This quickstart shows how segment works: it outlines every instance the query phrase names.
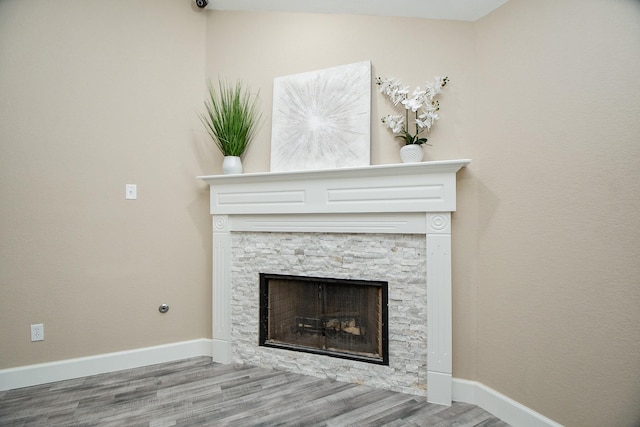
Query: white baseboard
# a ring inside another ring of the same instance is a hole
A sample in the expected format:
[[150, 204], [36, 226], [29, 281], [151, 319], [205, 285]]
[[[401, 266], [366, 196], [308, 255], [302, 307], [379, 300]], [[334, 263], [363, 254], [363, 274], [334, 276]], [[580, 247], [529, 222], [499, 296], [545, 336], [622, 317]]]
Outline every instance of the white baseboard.
[[453, 400], [472, 404], [479, 406], [507, 423], [517, 427], [562, 427], [561, 425], [500, 393], [479, 382], [453, 378], [452, 383], [452, 396]]
[[59, 361], [25, 366], [0, 370], [0, 391], [64, 380], [134, 368], [201, 356], [212, 356], [212, 339], [197, 339], [193, 340], [137, 349]]

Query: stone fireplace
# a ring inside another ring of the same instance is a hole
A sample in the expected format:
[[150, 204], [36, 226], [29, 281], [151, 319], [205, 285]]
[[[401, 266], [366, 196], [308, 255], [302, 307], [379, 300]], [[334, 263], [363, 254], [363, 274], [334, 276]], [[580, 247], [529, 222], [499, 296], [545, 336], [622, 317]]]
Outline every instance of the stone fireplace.
[[[456, 172], [470, 160], [455, 160], [341, 169], [211, 176], [200, 177], [210, 185], [213, 222], [213, 359], [221, 363], [243, 363], [289, 370], [310, 375], [364, 384], [408, 393], [426, 395], [432, 403], [451, 404], [451, 215], [456, 205]], [[296, 312], [276, 319], [281, 331], [269, 337], [269, 324], [260, 321], [265, 314], [265, 300], [261, 296], [261, 279], [302, 278], [302, 291], [285, 286], [273, 293], [275, 299], [294, 292], [306, 298], [315, 294], [314, 307], [294, 307]], [[350, 286], [359, 286], [368, 282], [376, 284], [363, 300], [338, 313], [332, 305], [336, 298], [352, 301]], [[384, 291], [387, 298], [383, 322], [382, 311], [370, 314]], [[290, 345], [279, 341], [294, 333], [302, 343]], [[385, 342], [368, 337], [384, 330]], [[347, 351], [336, 350], [337, 344], [345, 344]]]

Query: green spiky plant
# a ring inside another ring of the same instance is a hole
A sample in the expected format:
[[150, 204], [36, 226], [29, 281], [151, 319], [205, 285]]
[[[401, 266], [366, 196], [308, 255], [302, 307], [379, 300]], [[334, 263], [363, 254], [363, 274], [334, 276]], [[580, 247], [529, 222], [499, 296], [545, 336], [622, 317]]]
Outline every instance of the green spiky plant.
[[239, 81], [233, 84], [219, 80], [217, 91], [212, 82], [208, 80], [208, 91], [209, 97], [205, 101], [206, 113], [201, 113], [200, 118], [214, 142], [224, 156], [242, 156], [255, 135], [261, 115], [258, 109], [257, 97], [252, 97]]

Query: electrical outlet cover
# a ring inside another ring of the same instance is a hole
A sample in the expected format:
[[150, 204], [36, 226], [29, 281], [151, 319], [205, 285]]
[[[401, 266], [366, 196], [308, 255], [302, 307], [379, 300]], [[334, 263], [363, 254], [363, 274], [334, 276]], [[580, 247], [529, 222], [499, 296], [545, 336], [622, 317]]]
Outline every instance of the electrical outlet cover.
[[44, 339], [44, 325], [42, 324], [33, 324], [35, 325], [31, 325], [31, 340], [32, 342], [39, 341], [43, 341]]

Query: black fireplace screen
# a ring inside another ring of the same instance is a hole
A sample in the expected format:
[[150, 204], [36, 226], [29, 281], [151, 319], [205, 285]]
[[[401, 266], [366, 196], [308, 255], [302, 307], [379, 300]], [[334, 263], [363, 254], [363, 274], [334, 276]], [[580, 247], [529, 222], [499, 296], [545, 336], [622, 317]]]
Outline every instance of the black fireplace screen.
[[387, 282], [320, 278], [260, 273], [260, 345], [314, 353], [375, 363], [388, 365]]

